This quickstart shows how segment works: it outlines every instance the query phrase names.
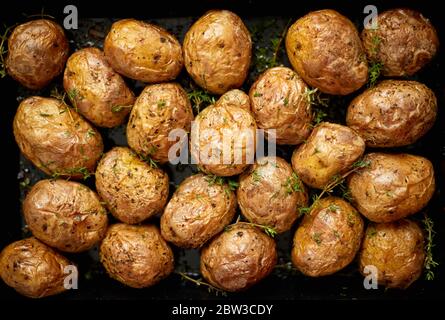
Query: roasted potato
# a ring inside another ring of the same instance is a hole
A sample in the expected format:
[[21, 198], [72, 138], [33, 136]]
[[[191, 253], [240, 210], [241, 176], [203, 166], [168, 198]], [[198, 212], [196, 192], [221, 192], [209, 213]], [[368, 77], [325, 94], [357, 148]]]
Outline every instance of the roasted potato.
[[291, 64], [308, 85], [318, 88], [322, 92], [337, 95], [347, 95], [357, 90], [367, 82], [368, 74], [368, 68], [365, 53], [357, 30], [352, 22], [344, 16], [333, 10], [322, 10], [312, 12], [297, 20], [288, 30], [285, 41], [287, 54]]
[[211, 10], [195, 22], [187, 32], [183, 43], [184, 61], [186, 69], [195, 82], [204, 89], [215, 94], [222, 94], [231, 89], [240, 87], [246, 79], [250, 65], [252, 46], [251, 38], [248, 30], [240, 18], [232, 12], [225, 10]]
[[356, 207], [362, 214], [370, 220], [376, 222], [390, 222], [401, 219], [418, 212], [425, 207], [433, 195], [435, 190], [435, 181], [434, 172], [432, 164], [428, 159], [418, 156], [406, 154], [395, 154], [371, 153], [366, 155], [364, 161], [369, 161], [370, 165], [354, 173], [348, 177], [348, 186], [351, 196]]
[[250, 100], [248, 95], [242, 91], [237, 89], [233, 89], [229, 91], [228, 91], [219, 98], [216, 103], [216, 106], [236, 106], [244, 109], [248, 111], [250, 111]]
[[37, 167], [49, 175], [64, 176], [76, 179], [88, 177], [94, 170], [103, 150], [102, 138], [99, 132], [85, 120], [74, 110], [59, 100], [34, 96], [26, 99], [21, 102], [17, 110], [13, 123], [13, 128], [15, 139], [23, 155], [27, 158]]

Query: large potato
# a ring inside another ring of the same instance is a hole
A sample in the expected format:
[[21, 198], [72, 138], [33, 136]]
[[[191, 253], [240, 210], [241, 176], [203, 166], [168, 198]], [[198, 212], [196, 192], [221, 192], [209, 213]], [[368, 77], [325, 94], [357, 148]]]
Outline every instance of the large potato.
[[211, 10], [196, 21], [188, 31], [185, 37], [183, 45], [185, 67], [192, 78], [198, 85], [212, 93], [218, 94], [222, 94], [231, 89], [240, 87], [243, 83], [247, 76], [250, 65], [252, 44], [249, 32], [239, 17], [235, 14], [226, 10]]
[[248, 111], [250, 111], [250, 100], [248, 95], [242, 91], [238, 89], [232, 89], [223, 94], [217, 101], [216, 104], [218, 106], [236, 106], [244, 109]]

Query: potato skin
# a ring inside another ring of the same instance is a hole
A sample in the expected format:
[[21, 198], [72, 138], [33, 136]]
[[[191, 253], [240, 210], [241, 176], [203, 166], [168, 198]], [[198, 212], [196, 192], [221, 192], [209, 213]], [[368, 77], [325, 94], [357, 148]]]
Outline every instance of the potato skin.
[[364, 268], [369, 265], [375, 266], [378, 272], [377, 277], [378, 283], [388, 288], [400, 288], [404, 289], [408, 287], [419, 278], [422, 273], [425, 259], [424, 244], [424, 237], [421, 229], [416, 223], [407, 219], [403, 219], [389, 223], [371, 223], [367, 228], [359, 258], [359, 268], [361, 273], [365, 276]]
[[174, 259], [172, 250], [161, 236], [158, 228], [153, 225], [140, 225], [136, 226], [119, 223], [111, 226], [108, 231], [100, 247], [100, 260], [111, 278], [115, 279], [128, 286], [135, 288], [139, 288], [150, 287], [168, 276], [174, 270]]
[[434, 58], [439, 46], [439, 40], [435, 28], [429, 21], [418, 12], [410, 9], [402, 8], [388, 10], [382, 13], [377, 16], [378, 22], [378, 29], [364, 29], [362, 32], [362, 39], [366, 53], [369, 59], [373, 61], [377, 61], [383, 64], [381, 71], [384, 76], [410, 76], [418, 71]]
[[64, 257], [52, 249], [35, 238], [29, 238], [17, 241], [5, 247], [0, 254], [0, 275], [4, 282], [22, 295], [32, 298], [40, 298], [58, 294], [66, 290], [64, 286], [64, 280], [71, 272], [64, 273], [65, 267], [74, 265]]
[[[304, 185], [298, 177], [294, 173], [290, 164], [283, 159], [278, 157], [265, 157], [260, 159], [247, 171], [242, 174], [239, 179], [239, 186], [237, 190], [237, 197], [240, 208], [243, 215], [248, 221], [258, 224], [272, 227], [279, 233], [289, 230], [299, 216], [299, 208], [308, 206], [308, 194]], [[295, 186], [299, 190], [295, 190]]]
[[248, 111], [250, 111], [250, 100], [248, 95], [242, 91], [238, 89], [232, 89], [223, 94], [217, 101], [215, 106], [234, 106], [239, 107]]
[[231, 89], [240, 87], [246, 79], [250, 65], [252, 47], [252, 43], [249, 31], [239, 17], [232, 12], [225, 10], [211, 10], [198, 19], [187, 32], [183, 43], [184, 61], [187, 71], [196, 83], [203, 88], [208, 91], [215, 94], [222, 94]]
[[318, 277], [332, 274], [342, 269], [351, 263], [360, 248], [361, 242], [363, 236], [364, 222], [356, 210], [347, 202], [340, 198], [332, 197], [328, 197], [320, 200], [314, 207], [309, 214], [304, 217], [302, 222], [295, 233], [292, 251], [292, 262], [300, 271], [306, 275], [313, 277]]
[[183, 66], [183, 59], [181, 45], [175, 37], [164, 29], [158, 26], [141, 21], [130, 19], [124, 19], [113, 23], [110, 31], [106, 37], [104, 43], [104, 52], [107, 59], [110, 64], [115, 71], [127, 77], [144, 82], [153, 83], [169, 81], [175, 79], [180, 72]]
[[365, 139], [367, 146], [372, 147], [396, 147], [408, 145], [415, 142], [431, 129], [436, 119], [437, 113], [437, 101], [434, 92], [424, 85], [415, 81], [386, 80], [379, 83], [374, 87], [367, 90], [353, 100], [349, 106], [346, 121], [348, 126], [355, 130]]
[[347, 95], [357, 90], [367, 82], [368, 68], [364, 50], [358, 32], [353, 24], [349, 19], [335, 11], [330, 9], [311, 12], [298, 20], [288, 30], [285, 43], [288, 57], [293, 67], [306, 83], [325, 93], [337, 95]]
[[368, 219], [375, 222], [389, 222], [401, 219], [418, 212], [425, 207], [433, 195], [435, 190], [435, 183], [434, 170], [432, 164], [428, 159], [418, 156], [406, 154], [395, 154], [371, 153], [365, 156], [364, 161], [370, 161], [369, 167], [364, 168], [352, 174], [348, 178], [348, 185], [355, 207]]
[[[117, 126], [123, 123], [126, 116], [130, 111], [135, 99], [133, 92], [129, 89], [120, 75], [113, 70], [106, 60], [102, 50], [95, 48], [87, 48], [77, 51], [69, 57], [64, 74], [63, 82], [65, 91], [71, 94], [74, 98], [73, 104], [78, 108], [79, 112], [96, 126], [109, 128]], [[118, 106], [121, 106], [120, 111], [115, 111]]]
[[8, 74], [27, 88], [35, 90], [43, 88], [47, 85], [57, 76], [63, 71], [69, 52], [69, 46], [68, 41], [62, 28], [56, 23], [52, 21], [44, 19], [38, 19], [20, 25], [15, 28], [8, 39], [8, 54], [6, 60], [6, 67]]
[[169, 190], [169, 182], [168, 175], [160, 169], [151, 167], [146, 163], [139, 159], [130, 149], [123, 147], [115, 147], [105, 154], [99, 163], [96, 172], [96, 188], [99, 194], [106, 204], [106, 206], [113, 216], [119, 220], [128, 224], [136, 224], [162, 211], [167, 201]]
[[289, 144], [294, 145], [302, 143], [308, 136], [311, 131], [311, 124], [313, 117], [310, 104], [305, 93], [309, 88], [299, 76], [291, 69], [284, 67], [275, 67], [267, 70], [258, 78], [252, 86], [249, 92], [251, 103], [251, 109], [259, 128], [266, 129], [266, 138], [271, 134], [267, 129], [276, 129], [275, 139], [277, 144]]
[[15, 139], [23, 155], [42, 171], [49, 175], [55, 174], [76, 179], [85, 177], [78, 169], [93, 172], [103, 150], [103, 144], [101, 134], [76, 112], [58, 99], [34, 96], [23, 100], [18, 107], [13, 124], [13, 128]]
[[169, 161], [168, 153], [170, 148], [180, 140], [172, 141], [168, 141], [169, 132], [175, 129], [181, 129], [190, 133], [191, 123], [194, 118], [190, 102], [184, 89], [178, 83], [164, 83], [147, 86], [136, 100], [127, 125], [127, 138], [129, 146], [138, 153], [146, 156], [148, 155], [153, 159], [161, 163], [165, 163]]
[[212, 240], [208, 245], [203, 248], [201, 255], [200, 269], [203, 276], [208, 282], [214, 286], [226, 291], [232, 292], [245, 290], [265, 278], [272, 272], [277, 260], [276, 246], [275, 241], [257, 228], [245, 223], [236, 223]]
[[179, 247], [188, 248], [197, 248], [202, 246], [211, 238], [223, 230], [232, 220], [235, 214], [236, 206], [236, 198], [235, 193], [231, 191], [227, 185], [221, 185], [209, 183], [208, 177], [202, 174], [198, 174], [187, 178], [180, 185], [167, 205], [161, 218], [161, 231], [163, 238]]

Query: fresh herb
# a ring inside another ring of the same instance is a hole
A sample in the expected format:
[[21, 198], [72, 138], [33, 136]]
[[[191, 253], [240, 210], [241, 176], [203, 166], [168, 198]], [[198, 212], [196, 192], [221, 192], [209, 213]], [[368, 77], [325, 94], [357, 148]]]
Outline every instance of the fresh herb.
[[300, 207], [299, 210], [299, 214], [301, 215], [305, 215], [309, 214], [312, 208], [310, 207]]
[[78, 112], [77, 102], [78, 98], [80, 101], [81, 97], [80, 93], [75, 87], [67, 92], [67, 95], [70, 101], [76, 112]]
[[287, 98], [286, 96], [283, 101], [283, 105], [286, 106], [288, 106], [289, 100], [288, 96]]
[[214, 96], [213, 96], [208, 92], [202, 89], [196, 88], [193, 89], [193, 90], [187, 93], [187, 95], [190, 100], [192, 104], [193, 108], [197, 114], [200, 112], [203, 107], [207, 107], [208, 105], [215, 104], [216, 100]]
[[114, 113], [117, 113], [121, 111], [126, 108], [131, 108], [134, 106], [132, 105], [114, 105], [111, 107], [111, 111]]
[[377, 235], [377, 230], [374, 228], [376, 227], [370, 226], [367, 231], [367, 235], [370, 237], [375, 237], [373, 236]]
[[321, 237], [321, 233], [316, 233], [318, 232], [314, 233], [312, 236], [312, 239], [317, 243], [315, 244], [320, 245], [322, 242]]
[[87, 135], [89, 138], [95, 136], [96, 132], [92, 129], [88, 129], [87, 134]]
[[328, 211], [335, 212], [340, 209], [340, 207], [334, 204], [330, 204], [332, 205], [329, 205], [328, 209], [330, 210]]
[[425, 276], [426, 280], [430, 281], [434, 280], [435, 275], [433, 269], [440, 265], [434, 260], [433, 256], [434, 238], [435, 237], [434, 224], [433, 220], [424, 212], [424, 219], [422, 220], [424, 228], [426, 235], [425, 252], [426, 252], [424, 263], [425, 272]]
[[234, 191], [238, 188], [239, 184], [235, 181], [230, 179], [214, 175], [207, 175], [206, 178], [205, 178], [209, 185], [210, 186], [214, 185], [218, 185], [223, 187], [225, 192], [228, 197], [230, 196], [230, 192]]
[[155, 169], [158, 168], [158, 161], [155, 160], [151, 158], [149, 154], [145, 155], [139, 155], [140, 159], [148, 164], [150, 167]]
[[[382, 40], [381, 39], [377, 34], [374, 34], [372, 38], [371, 39], [372, 46], [371, 49], [371, 54], [374, 56], [378, 54], [380, 49], [380, 45]], [[373, 31], [375, 31], [374, 29]]]
[[380, 77], [381, 71], [383, 67], [383, 64], [379, 62], [371, 62], [368, 71], [369, 75], [368, 76], [369, 79], [368, 84], [369, 87], [374, 87], [377, 82], [378, 78]]
[[165, 100], [161, 100], [157, 102], [157, 107], [160, 109], [164, 108], [166, 106], [166, 102]]
[[13, 27], [14, 26], [8, 27], [4, 26], [5, 30], [4, 31], [0, 36], [0, 78], [4, 78], [6, 75], [6, 55], [8, 50], [6, 48], [7, 41], [9, 33]]
[[338, 231], [336, 230], [333, 231], [335, 237], [338, 239], [340, 238], [340, 235]]
[[302, 192], [303, 190], [301, 186], [300, 180], [298, 176], [294, 171], [291, 176], [287, 178], [285, 184], [283, 185], [285, 188], [288, 195], [292, 194], [294, 192]]
[[263, 94], [256, 92], [253, 94], [253, 97], [262, 97], [263, 95]]
[[348, 212], [347, 217], [347, 221], [348, 225], [352, 228], [355, 224], [356, 216], [353, 212]]
[[42, 117], [50, 117], [53, 115], [46, 113], [42, 113], [42, 112], [38, 114]]
[[323, 97], [321, 92], [316, 88], [312, 89], [308, 89], [306, 86], [305, 90], [304, 95], [306, 98], [308, 103], [312, 106], [316, 106], [329, 107], [329, 98], [325, 97]]
[[252, 179], [255, 184], [259, 183], [260, 182], [262, 178], [261, 174], [259, 174], [257, 169], [253, 171], [251, 177], [252, 175]]
[[30, 186], [30, 182], [31, 182], [29, 178], [27, 177], [22, 181], [21, 181], [19, 185], [20, 185], [20, 188], [25, 189], [29, 188]]
[[203, 286], [207, 287], [209, 293], [213, 293], [217, 296], [221, 295], [222, 296], [227, 296], [227, 292], [216, 287], [202, 280], [202, 278], [196, 279], [193, 278], [189, 276], [185, 273], [177, 271], [175, 271], [175, 273], [181, 276], [182, 280], [184, 280], [189, 281], [193, 283], [197, 286]]
[[95, 174], [91, 172], [85, 167], [73, 167], [75, 168], [71, 168], [60, 171], [57, 171], [52, 174], [52, 178], [56, 179], [62, 176], [82, 175], [84, 180], [88, 179], [91, 176]]

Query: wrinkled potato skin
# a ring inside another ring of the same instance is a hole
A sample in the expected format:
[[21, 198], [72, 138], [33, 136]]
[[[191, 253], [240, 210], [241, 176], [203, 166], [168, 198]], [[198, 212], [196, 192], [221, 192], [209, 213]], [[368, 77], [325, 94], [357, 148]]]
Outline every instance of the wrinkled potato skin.
[[168, 175], [160, 169], [152, 167], [138, 158], [130, 149], [123, 147], [115, 147], [105, 154], [98, 165], [96, 173], [96, 188], [99, 194], [106, 204], [106, 206], [113, 216], [119, 220], [128, 224], [134, 224], [139, 223], [152, 216], [162, 211], [167, 201], [169, 190], [169, 182]]
[[304, 217], [302, 222], [295, 233], [292, 251], [292, 262], [300, 271], [306, 275], [313, 277], [318, 277], [332, 274], [342, 269], [351, 263], [360, 248], [363, 235], [364, 222], [356, 210], [347, 202], [342, 199], [334, 197], [322, 198], [306, 217]]
[[107, 59], [110, 64], [115, 71], [127, 77], [144, 82], [153, 83], [169, 81], [175, 79], [180, 72], [183, 66], [183, 59], [181, 46], [177, 39], [164, 29], [158, 26], [144, 22], [131, 19], [123, 19], [114, 23], [104, 42], [104, 52]]
[[395, 222], [378, 224], [373, 223], [368, 226], [359, 257], [360, 272], [366, 277], [364, 269], [367, 265], [372, 265], [376, 267], [378, 272], [377, 280], [379, 284], [389, 288], [400, 288], [404, 289], [408, 287], [419, 278], [423, 270], [425, 256], [424, 247], [424, 237], [421, 228], [415, 223], [406, 219], [395, 221]]
[[68, 274], [64, 272], [64, 268], [73, 264], [64, 257], [36, 239], [32, 237], [26, 239], [20, 240], [13, 243], [4, 248], [0, 254], [0, 275], [4, 282], [19, 293], [30, 298], [40, 298], [58, 294], [66, 290], [64, 287], [64, 280]]
[[[251, 103], [251, 109], [259, 128], [266, 129], [276, 129], [276, 134], [275, 138], [277, 144], [289, 144], [294, 145], [302, 143], [308, 136], [311, 131], [311, 124], [313, 117], [310, 104], [305, 92], [309, 88], [299, 76], [291, 69], [284, 67], [276, 67], [267, 70], [260, 76], [252, 86], [249, 92]], [[271, 133], [266, 132], [266, 137]]]
[[[377, 30], [367, 29], [362, 30], [362, 39], [366, 53], [370, 60], [379, 62], [383, 64], [381, 71], [384, 76], [410, 76], [418, 71], [434, 58], [439, 46], [439, 40], [434, 27], [431, 23], [418, 12], [410, 9], [392, 9], [382, 13], [377, 16], [378, 22], [378, 26]], [[377, 45], [375, 39], [379, 39]]]
[[348, 177], [348, 186], [355, 206], [365, 217], [374, 222], [390, 222], [401, 219], [418, 212], [425, 207], [433, 195], [435, 190], [435, 183], [434, 170], [430, 161], [423, 157], [406, 154], [394, 154], [372, 153], [365, 156], [365, 161], [370, 161], [370, 166], [362, 169], [354, 173]]
[[250, 34], [248, 30], [240, 18], [235, 14], [226, 10], [211, 10], [196, 21], [188, 31], [185, 36], [183, 47], [185, 67], [190, 75], [197, 84], [208, 91], [215, 94], [222, 94], [231, 89], [240, 87], [246, 79], [249, 70], [251, 57], [252, 45]]
[[[306, 188], [298, 177], [292, 176], [293, 172], [291, 165], [281, 158], [277, 157], [264, 157], [258, 161], [247, 171], [242, 174], [239, 180], [239, 186], [237, 190], [237, 197], [240, 208], [243, 215], [247, 220], [257, 224], [273, 227], [279, 233], [284, 232], [290, 229], [299, 215], [299, 208], [308, 206], [308, 194]], [[292, 187], [297, 184], [299, 190], [295, 191]]]
[[[94, 124], [100, 127], [114, 127], [123, 123], [127, 114], [129, 113], [134, 102], [134, 95], [125, 83], [122, 77], [112, 69], [106, 60], [102, 50], [95, 48], [86, 48], [78, 51], [69, 57], [64, 74], [63, 84], [66, 92], [70, 93], [74, 93], [74, 104], [82, 115]], [[121, 110], [117, 112], [113, 112], [113, 107], [122, 106]]]
[[348, 126], [355, 130], [365, 139], [367, 146], [372, 147], [397, 147], [409, 145], [415, 142], [431, 129], [436, 119], [437, 113], [437, 101], [434, 92], [424, 85], [415, 81], [386, 80], [381, 82], [374, 87], [367, 90], [352, 101], [348, 109], [346, 122]]
[[[127, 138], [129, 146], [138, 153], [146, 156], [148, 155], [153, 159], [161, 163], [165, 163], [169, 161], [168, 156], [169, 148], [179, 141], [179, 137], [176, 141], [168, 141], [169, 132], [175, 129], [181, 129], [190, 133], [191, 123], [194, 119], [192, 107], [185, 91], [178, 83], [166, 83], [147, 86], [135, 102], [127, 127]], [[181, 140], [186, 141], [182, 136]]]
[[325, 93], [337, 95], [347, 95], [357, 90], [367, 82], [368, 68], [365, 53], [358, 32], [352, 22], [344, 16], [333, 10], [322, 10], [312, 12], [297, 20], [288, 30], [285, 43], [288, 57], [293, 67], [306, 83]]
[[228, 292], [242, 291], [257, 283], [266, 277], [272, 272], [277, 260], [276, 246], [275, 241], [257, 228], [245, 223], [237, 223], [216, 237], [202, 250], [200, 266], [203, 277], [212, 285]]
[[215, 235], [222, 231], [232, 220], [235, 214], [236, 206], [236, 196], [226, 185], [210, 184], [207, 177], [201, 173], [188, 178], [182, 182], [167, 205], [161, 218], [161, 231], [163, 238], [179, 247], [188, 248], [196, 248], [200, 247]]
[[69, 52], [69, 44], [62, 28], [56, 23], [52, 21], [44, 19], [38, 19], [20, 25], [16, 27], [9, 37], [8, 42], [8, 54], [6, 60], [6, 69], [9, 75], [26, 87], [34, 90], [41, 89], [47, 85], [57, 76], [63, 71]]
[[308, 186], [319, 189], [323, 189], [328, 183], [332, 181], [333, 176], [344, 173], [348, 170], [350, 166], [362, 156], [365, 150], [365, 142], [359, 135], [348, 127], [333, 123], [323, 122], [314, 129], [306, 142], [297, 148], [292, 155], [292, 164], [293, 168], [298, 175]]
[[103, 150], [103, 144], [101, 134], [77, 113], [59, 100], [51, 98], [44, 98], [35, 96], [23, 100], [18, 107], [13, 123], [13, 127], [15, 139], [23, 155], [37, 167], [48, 175], [56, 174], [76, 179], [85, 177], [82, 173], [76, 172], [75, 168], [84, 168], [90, 172], [94, 172], [94, 170]]
[[135, 288], [139, 288], [150, 287], [168, 276], [174, 270], [174, 259], [172, 250], [161, 236], [158, 228], [153, 225], [143, 225], [135, 226], [119, 223], [111, 226], [108, 231], [100, 247], [100, 260], [111, 278], [115, 279], [128, 286]]
[[248, 95], [242, 91], [238, 89], [233, 89], [229, 91], [228, 91], [220, 97], [216, 103], [216, 106], [234, 106], [239, 107], [248, 111], [250, 111], [250, 100]]

